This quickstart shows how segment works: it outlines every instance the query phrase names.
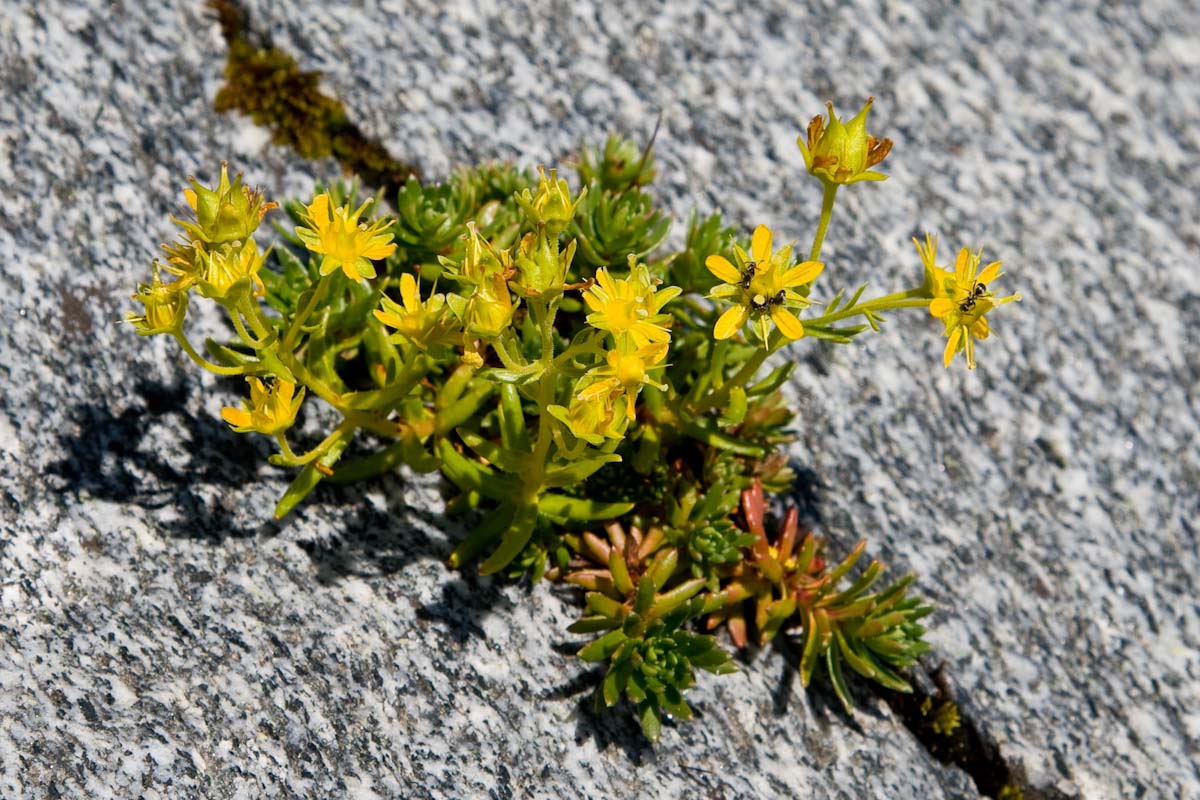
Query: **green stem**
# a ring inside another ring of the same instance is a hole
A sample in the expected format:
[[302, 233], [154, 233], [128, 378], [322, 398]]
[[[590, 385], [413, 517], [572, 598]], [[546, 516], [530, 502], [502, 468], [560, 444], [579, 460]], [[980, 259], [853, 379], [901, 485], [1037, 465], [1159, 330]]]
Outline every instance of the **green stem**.
[[281, 349], [290, 351], [294, 347], [296, 339], [299, 337], [303, 324], [312, 313], [326, 292], [332, 279], [336, 272], [331, 272], [320, 279], [313, 290], [305, 307], [294, 317], [290, 326], [281, 343]]
[[540, 308], [540, 313], [535, 313], [542, 342], [542, 356], [541, 361], [544, 365], [544, 370], [539, 380], [538, 387], [537, 406], [541, 411], [537, 436], [530, 461], [531, 468], [528, 474], [523, 477], [523, 483], [529, 502], [535, 502], [543, 486], [550, 451], [553, 441], [551, 417], [546, 410], [553, 402], [557, 371], [555, 367], [553, 322], [558, 303], [553, 302], [547, 307]]
[[242, 320], [242, 315], [240, 308], [228, 308], [229, 313], [234, 325], [235, 329], [238, 334], [248, 346], [256, 350], [261, 349], [266, 340], [250, 334]]
[[215, 364], [202, 357], [180, 331], [174, 331], [173, 336], [187, 355], [196, 363], [202, 367], [216, 374], [223, 375], [245, 375], [245, 368], [235, 366], [229, 367]]
[[[505, 343], [505, 335], [503, 334], [490, 343], [493, 349], [499, 357], [505, 368], [514, 371], [520, 371], [524, 369], [523, 359], [515, 358], [508, 348]], [[515, 348], [518, 356], [521, 354], [519, 346]]]
[[704, 398], [697, 404], [693, 410], [695, 416], [699, 416], [712, 409], [726, 403], [733, 387], [738, 386], [744, 387], [757, 372], [770, 354], [779, 347], [764, 347], [757, 350], [753, 356], [745, 362], [735, 375], [723, 383], [721, 387]]
[[391, 411], [393, 405], [409, 394], [416, 385], [428, 372], [430, 365], [429, 359], [423, 355], [419, 355], [409, 362], [400, 373], [392, 384], [381, 389], [363, 391], [346, 394], [341, 397], [343, 404], [359, 410], [383, 411], [385, 414]]
[[802, 320], [807, 325], [828, 325], [846, 318], [869, 312], [910, 307], [928, 307], [930, 300], [929, 294], [923, 286], [912, 289], [895, 293], [851, 306], [826, 315]]
[[811, 261], [817, 261], [819, 257], [822, 246], [831, 217], [839, 184], [825, 181], [821, 215], [809, 259]]
[[321, 442], [302, 456], [297, 456], [291, 448], [284, 434], [277, 434], [276, 439], [280, 446], [283, 458], [278, 460], [289, 466], [301, 466], [311, 463], [325, 454], [333, 443], [358, 427], [351, 419], [347, 418]]

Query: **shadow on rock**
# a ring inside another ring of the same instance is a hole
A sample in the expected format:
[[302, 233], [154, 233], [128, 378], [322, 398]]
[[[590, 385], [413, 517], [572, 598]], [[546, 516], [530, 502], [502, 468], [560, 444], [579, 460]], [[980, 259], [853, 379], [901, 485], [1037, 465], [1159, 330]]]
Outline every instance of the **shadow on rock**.
[[482, 578], [469, 572], [441, 584], [441, 600], [417, 607], [415, 611], [418, 621], [424, 624], [434, 624], [441, 628], [457, 642], [461, 644], [474, 637], [487, 638], [482, 624], [485, 617], [498, 608], [512, 608], [514, 603], [501, 593], [492, 579]]
[[[270, 517], [271, 508], [247, 501], [247, 495], [262, 479], [259, 469], [273, 451], [265, 437], [235, 435], [218, 417], [188, 413], [185, 403], [195, 390], [185, 379], [172, 384], [141, 380], [132, 390], [136, 402], [118, 414], [104, 402], [84, 403], [70, 413], [73, 423], [59, 439], [63, 458], [48, 468], [64, 493], [136, 506], [155, 512], [155, 525], [167, 536], [220, 543], [226, 539], [273, 535], [290, 526], [304, 526], [305, 504], [282, 522]], [[428, 521], [433, 528], [444, 529], [449, 523], [427, 510], [406, 508], [400, 488], [387, 492], [387, 507], [381, 510], [367, 500], [361, 486], [336, 486], [320, 485], [309, 500], [323, 505], [322, 520], [335, 526], [333, 531], [301, 544], [317, 566], [319, 580], [330, 582], [347, 575], [370, 577], [395, 573], [418, 558], [446, 558], [449, 545], [430, 537], [411, 522], [414, 517]]]
[[[143, 402], [117, 414], [103, 402], [78, 405], [70, 414], [77, 432], [59, 436], [63, 458], [49, 467], [50, 475], [58, 478], [65, 493], [134, 505], [150, 510], [176, 509], [172, 520], [160, 523], [168, 535], [184, 538], [218, 540], [275, 533], [281, 525], [272, 520], [247, 523], [246, 512], [237, 507], [234, 488], [248, 486], [257, 480], [254, 464], [262, 463], [267, 454], [264, 446], [231, 437], [227, 426], [216, 419], [188, 414], [184, 408], [191, 389], [186, 381], [169, 384], [142, 380], [133, 390]], [[171, 429], [170, 437], [160, 435], [163, 427]]]

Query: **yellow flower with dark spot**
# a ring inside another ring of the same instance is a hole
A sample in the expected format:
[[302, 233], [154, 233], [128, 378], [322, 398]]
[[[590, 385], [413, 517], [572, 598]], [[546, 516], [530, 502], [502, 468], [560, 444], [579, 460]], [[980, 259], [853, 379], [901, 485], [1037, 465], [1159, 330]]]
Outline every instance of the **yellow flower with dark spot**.
[[322, 276], [341, 269], [349, 279], [357, 281], [363, 278], [375, 278], [376, 271], [372, 261], [385, 258], [394, 252], [393, 234], [386, 231], [391, 222], [385, 219], [376, 221], [369, 226], [359, 222], [359, 218], [372, 200], [368, 200], [351, 213], [349, 205], [333, 208], [331, 196], [326, 192], [315, 197], [306, 210], [304, 221], [308, 227], [296, 227], [296, 234], [310, 251], [323, 256], [320, 266]]
[[991, 289], [1000, 275], [1001, 262], [992, 262], [979, 272], [982, 249], [972, 253], [965, 247], [959, 251], [954, 273], [936, 266], [933, 262], [936, 252], [927, 240], [928, 250], [917, 245], [927, 269], [932, 275], [932, 298], [929, 308], [930, 313], [943, 321], [948, 339], [944, 353], [944, 366], [948, 368], [957, 352], [964, 351], [968, 368], [975, 369], [974, 340], [987, 338], [990, 334], [990, 328], [986, 315], [997, 306], [1022, 299], [1018, 293], [1000, 299]]
[[247, 400], [243, 400], [243, 409], [224, 407], [221, 412], [222, 419], [232, 426], [238, 433], [257, 432], [269, 435], [281, 434], [293, 425], [305, 393], [303, 388], [296, 394], [294, 383], [277, 378], [269, 390], [257, 377], [247, 377], [252, 396]]
[[587, 321], [592, 327], [612, 333], [618, 345], [622, 345], [626, 337], [637, 347], [669, 341], [671, 316], [660, 312], [666, 303], [680, 294], [682, 290], [678, 287], [657, 288], [645, 264], [632, 267], [628, 278], [614, 280], [606, 268], [599, 268], [595, 275], [595, 284], [584, 292], [584, 300], [593, 313], [587, 315]]
[[772, 232], [761, 224], [754, 230], [750, 256], [739, 247], [733, 248], [737, 266], [721, 255], [710, 255], [705, 262], [709, 271], [724, 283], [710, 291], [710, 298], [732, 299], [735, 304], [723, 313], [716, 323], [713, 336], [719, 340], [730, 338], [740, 330], [748, 319], [754, 321], [755, 329], [763, 343], [768, 343], [770, 319], [787, 339], [798, 339], [804, 335], [803, 325], [790, 309], [808, 307], [809, 299], [793, 290], [810, 283], [823, 271], [823, 263], [812, 261], [791, 265], [792, 247], [788, 245], [772, 253]]

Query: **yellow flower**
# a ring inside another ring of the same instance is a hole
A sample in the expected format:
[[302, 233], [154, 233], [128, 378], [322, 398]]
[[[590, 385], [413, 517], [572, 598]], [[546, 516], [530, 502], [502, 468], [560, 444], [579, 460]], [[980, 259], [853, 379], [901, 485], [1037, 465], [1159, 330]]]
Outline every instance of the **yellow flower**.
[[359, 218], [371, 200], [367, 200], [356, 210], [351, 212], [348, 205], [333, 208], [330, 193], [326, 192], [315, 197], [307, 208], [304, 220], [308, 227], [296, 227], [296, 233], [310, 251], [324, 256], [320, 265], [321, 275], [327, 275], [340, 267], [348, 278], [355, 281], [376, 276], [376, 271], [371, 261], [387, 258], [397, 246], [392, 243], [393, 234], [387, 231], [390, 220], [377, 220], [368, 227], [365, 223], [359, 223]]
[[188, 303], [187, 286], [178, 281], [168, 284], [162, 282], [158, 264], [154, 266], [154, 275], [151, 284], [139, 284], [137, 293], [131, 298], [143, 304], [144, 309], [142, 315], [127, 314], [126, 320], [135, 326], [138, 334], [143, 336], [164, 333], [178, 332], [182, 327]]
[[382, 298], [383, 310], [377, 310], [373, 313], [380, 322], [394, 328], [421, 350], [425, 350], [430, 346], [443, 342], [455, 327], [447, 318], [445, 297], [441, 294], [433, 294], [424, 303], [420, 298], [417, 281], [411, 273], [404, 273], [400, 280], [401, 305], [386, 296]]
[[265, 286], [258, 275], [267, 254], [259, 254], [255, 242], [250, 238], [239, 249], [227, 245], [210, 252], [198, 251], [202, 266], [202, 273], [195, 279], [201, 296], [221, 300], [233, 294], [241, 295], [241, 291], [236, 291], [240, 283], [244, 290], [253, 287], [254, 294], [265, 294]]
[[683, 291], [678, 287], [667, 287], [659, 291], [645, 264], [632, 267], [629, 278], [614, 280], [605, 268], [596, 269], [595, 284], [584, 292], [584, 300], [593, 313], [587, 315], [587, 322], [594, 328], [611, 332], [619, 348], [627, 337], [636, 348], [652, 343], [661, 343], [670, 341], [670, 314], [660, 313], [664, 305]]
[[772, 253], [772, 232], [765, 226], [759, 224], [752, 237], [751, 256], [735, 245], [736, 267], [722, 255], [710, 255], [705, 262], [709, 271], [724, 283], [710, 291], [710, 297], [734, 300], [735, 305], [725, 311], [715, 324], [714, 337], [719, 340], [730, 338], [738, 332], [748, 319], [753, 319], [756, 331], [765, 345], [768, 340], [769, 332], [768, 319], [774, 322], [784, 336], [794, 340], [805, 335], [801, 321], [788, 309], [806, 307], [810, 300], [792, 289], [811, 283], [823, 271], [823, 264], [811, 260], [791, 266], [792, 250], [790, 244]]
[[190, 179], [193, 188], [184, 190], [185, 199], [195, 216], [195, 222], [172, 218], [185, 232], [185, 245], [193, 241], [215, 244], [248, 239], [256, 229], [267, 212], [279, 205], [274, 202], [264, 202], [262, 192], [242, 186], [242, 176], [239, 172], [231, 184], [228, 174], [227, 163], [222, 162], [219, 182], [215, 189], [204, 188], [194, 178]]
[[627, 406], [616, 402], [622, 393], [620, 388], [615, 388], [600, 396], [585, 400], [578, 392], [572, 399], [569, 408], [557, 405], [548, 406], [549, 413], [565, 425], [575, 437], [598, 447], [606, 439], [621, 440], [628, 422]]
[[269, 435], [276, 435], [284, 432], [293, 425], [305, 393], [303, 388], [296, 394], [294, 383], [277, 378], [269, 391], [257, 377], [248, 377], [251, 394], [249, 400], [243, 400], [244, 409], [224, 407], [221, 412], [221, 417], [239, 433], [257, 432]]
[[590, 370], [584, 378], [594, 381], [578, 392], [579, 399], [588, 402], [595, 401], [614, 392], [623, 392], [627, 403], [626, 416], [633, 419], [635, 400], [643, 385], [649, 385], [665, 391], [666, 386], [651, 379], [648, 371], [665, 367], [661, 362], [666, 356], [669, 346], [666, 342], [646, 345], [635, 350], [614, 350], [607, 353], [607, 365]]
[[844, 123], [838, 119], [831, 102], [827, 104], [829, 120], [827, 126], [824, 118], [818, 114], [810, 121], [807, 131], [807, 143], [803, 135], [797, 141], [809, 172], [826, 183], [847, 184], [864, 180], [883, 181], [888, 176], [868, 169], [882, 162], [891, 150], [892, 142], [888, 139], [878, 139], [866, 133], [866, 119], [874, 99], [872, 96], [855, 117]]
[[957, 351], [964, 350], [969, 370], [975, 368], [974, 339], [987, 339], [991, 331], [985, 315], [998, 306], [1021, 298], [1019, 294], [999, 298], [989, 289], [1001, 275], [999, 261], [990, 263], [980, 272], [981, 249], [972, 254], [965, 246], [959, 251], [954, 274], [931, 263], [935, 253], [934, 249], [923, 250], [918, 243], [923, 260], [927, 260], [926, 269], [933, 273], [932, 299], [929, 308], [931, 314], [943, 321], [948, 339], [944, 354], [944, 366], [948, 368]]

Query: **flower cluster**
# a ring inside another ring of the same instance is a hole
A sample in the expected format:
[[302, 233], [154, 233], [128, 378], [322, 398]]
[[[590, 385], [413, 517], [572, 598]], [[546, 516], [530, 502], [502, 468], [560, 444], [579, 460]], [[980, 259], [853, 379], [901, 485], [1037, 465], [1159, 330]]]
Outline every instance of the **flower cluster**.
[[[274, 511], [282, 517], [327, 480], [356, 481], [398, 468], [441, 472], [451, 493], [447, 513], [463, 515], [467, 532], [448, 559], [454, 568], [479, 558], [479, 571], [561, 581], [582, 590], [585, 613], [570, 631], [596, 637], [580, 649], [582, 659], [608, 664], [597, 699], [603, 708], [628, 701], [649, 739], [692, 712], [684, 697], [700, 671], [722, 674], [734, 669], [726, 646], [794, 642], [804, 686], [821, 670], [850, 709], [849, 673], [899, 691], [908, 688], [905, 672], [927, 648], [919, 621], [930, 608], [908, 594], [912, 575], [876, 591], [884, 567], [875, 561], [852, 578], [865, 541], [839, 561], [826, 557], [826, 539], [804, 530], [794, 509], [767, 535], [767, 491], [787, 491], [793, 479], [784, 449], [795, 414], [780, 390], [799, 363], [788, 358], [767, 369], [767, 358], [802, 338], [844, 343], [882, 323], [884, 314], [915, 307], [943, 321], [946, 366], [960, 350], [974, 369], [976, 341], [990, 335], [989, 314], [1020, 295], [998, 296], [999, 261], [980, 268], [981, 252], [962, 248], [952, 269], [938, 265], [934, 238], [917, 243], [925, 279], [899, 292], [864, 298], [866, 286], [824, 294], [829, 275], [819, 255], [839, 187], [886, 177], [874, 171], [892, 145], [866, 133], [870, 100], [852, 120], [816, 117], [799, 143], [808, 172], [823, 186], [823, 200], [807, 259], [762, 224], [744, 236], [717, 217], [693, 217], [681, 252], [662, 252], [670, 220], [649, 191], [655, 170], [652, 147], [616, 138], [581, 155], [576, 186], [553, 169], [525, 170], [495, 163], [458, 171], [441, 184], [408, 180], [389, 204], [394, 216], [368, 216], [386, 202], [382, 195], [359, 202], [356, 189], [331, 185], [283, 206], [293, 226], [265, 250], [253, 238], [264, 215], [276, 206], [222, 170], [215, 189], [191, 182], [182, 234], [134, 296], [140, 312], [128, 315], [140, 335], [170, 334], [196, 363], [218, 374], [245, 378], [250, 397], [220, 412], [233, 431], [271, 436], [278, 448], [270, 463], [297, 471]], [[231, 335], [198, 353], [183, 331], [192, 290], [226, 311]], [[334, 420], [323, 437], [292, 449], [320, 420]], [[305, 402], [325, 407], [297, 431], [295, 423]]]

